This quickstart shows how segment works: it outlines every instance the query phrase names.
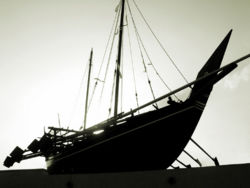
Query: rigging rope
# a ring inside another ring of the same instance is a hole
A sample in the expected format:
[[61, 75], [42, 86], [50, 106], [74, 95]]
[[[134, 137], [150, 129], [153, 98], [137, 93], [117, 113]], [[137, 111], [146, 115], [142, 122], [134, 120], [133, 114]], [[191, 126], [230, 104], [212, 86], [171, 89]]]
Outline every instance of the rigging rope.
[[185, 81], [187, 84], [188, 82], [188, 81], [184, 75], [173, 60], [170, 56], [169, 54], [163, 46], [161, 42], [159, 40], [155, 34], [146, 20], [144, 16], [140, 10], [138, 6], [135, 1], [135, 0], [132, 1], [134, 2], [135, 6], [142, 17], [147, 26], [153, 35], [156, 40], [157, 41], [164, 52], [168, 57], [172, 64], [176, 69], [181, 76]]
[[[121, 95], [120, 100], [120, 105], [121, 103], [120, 108], [120, 112], [122, 112], [123, 102], [123, 85], [124, 87], [123, 83], [123, 79], [122, 78], [121, 80], [121, 88], [120, 97]], [[124, 68], [123, 70], [124, 65], [123, 60], [123, 56], [124, 50], [122, 46], [121, 57], [121, 70], [120, 68], [121, 72], [119, 75], [121, 78], [123, 77], [123, 72]]]
[[110, 103], [109, 113], [108, 116], [110, 116], [113, 103], [114, 90], [115, 86], [115, 80], [116, 74], [116, 70], [115, 68], [113, 82], [112, 86], [112, 90], [111, 94]]
[[[115, 32], [117, 25], [117, 20], [118, 20], [117, 18], [119, 14], [120, 10], [120, 8], [117, 12], [116, 10], [115, 18], [114, 18], [110, 33], [108, 39], [107, 44], [106, 42], [106, 46], [102, 60], [101, 65], [99, 69], [95, 84], [91, 95], [90, 101], [88, 105], [88, 109], [89, 108], [92, 102], [93, 97], [97, 86], [99, 81], [100, 81], [99, 77], [101, 72], [105, 57], [106, 57], [106, 53], [107, 53], [108, 46], [110, 42], [113, 31], [114, 30]], [[115, 30], [114, 28], [115, 25]], [[104, 80], [103, 82], [105, 82]], [[113, 45], [113, 42], [112, 43]]]
[[[140, 36], [134, 20], [131, 9], [130, 8], [129, 2], [127, 2], [127, 3], [129, 10], [131, 18], [131, 20], [132, 20], [136, 35], [138, 41], [140, 41], [142, 47], [150, 63], [150, 65], [152, 65], [154, 71], [161, 81], [170, 92], [171, 90], [171, 89], [166, 83], [158, 72], [153, 63], [144, 45]], [[177, 100], [180, 101], [180, 99], [175, 95], [174, 95]], [[146, 69], [146, 67], [144, 62], [143, 61], [144, 65], [145, 71]], [[140, 50], [141, 50], [140, 44], [139, 46]]]
[[[127, 4], [130, 14], [133, 25], [136, 35], [137, 40], [141, 55], [143, 61], [142, 61], [145, 71], [147, 75], [148, 83], [153, 97], [155, 100], [155, 97], [151, 83], [145, 63], [141, 47], [141, 45], [143, 49], [146, 54], [147, 57], [151, 65], [153, 65], [153, 64], [151, 60], [143, 43], [140, 36], [134, 20], [131, 9], [130, 10], [130, 6], [128, 2], [127, 3]], [[171, 90], [161, 77], [159, 73], [157, 71], [154, 66], [153, 67], [157, 75], [167, 88], [171, 91]], [[157, 108], [157, 104], [156, 102], [156, 106]]]
[[[147, 75], [148, 82], [150, 89], [152, 95], [154, 100], [155, 100], [155, 96], [152, 88], [151, 82], [149, 78], [148, 72], [145, 64], [144, 58], [141, 47], [140, 40], [137, 40], [140, 38], [135, 24], [132, 14], [128, 1], [127, 0], [127, 4], [131, 18], [133, 25], [136, 35], [137, 41], [139, 48], [142, 60], [143, 66], [144, 66], [144, 70], [146, 73], [146, 77]], [[157, 102], [156, 105], [157, 107]]]
[[[139, 107], [138, 96], [137, 88], [136, 83], [135, 73], [134, 68], [134, 64], [132, 50], [131, 43], [130, 32], [129, 27], [127, 27], [128, 33], [129, 44], [130, 54], [131, 61], [132, 67], [132, 69], [134, 84], [135, 95], [136, 99], [137, 107]], [[127, 11], [126, 14], [127, 16]]]
[[[115, 36], [116, 34], [115, 30], [116, 31], [118, 27], [118, 25], [119, 15], [116, 19], [116, 23], [114, 31], [111, 45], [109, 54], [108, 59], [107, 65], [106, 67], [104, 79], [103, 78], [104, 84], [106, 81], [107, 75], [107, 74], [110, 63], [111, 56], [113, 48]], [[103, 83], [103, 85], [100, 96], [100, 101], [102, 98], [102, 97], [104, 89], [104, 85]], [[118, 16], [121, 10], [121, 5], [120, 3], [120, 8], [118, 12]]]
[[[138, 30], [136, 30], [136, 32], [138, 36], [138, 38], [143, 48], [143, 50], [144, 50], [147, 57], [150, 63], [151, 66], [152, 64], [153, 69], [158, 77], [159, 77], [162, 82], [169, 91], [171, 91], [170, 87], [169, 87], [160, 75], [156, 69], [150, 57], [149, 56], [149, 55], [144, 45], [140, 36], [138, 32]], [[180, 100], [175, 94], [173, 95], [177, 98], [176, 99], [180, 101]], [[146, 69], [145, 61], [144, 63], [143, 61], [144, 65], [145, 69]]]
[[75, 114], [77, 105], [79, 102], [78, 103], [81, 94], [82, 88], [83, 90], [84, 81], [88, 68], [88, 63], [86, 63], [86, 64], [83, 75], [81, 81], [80, 86], [78, 90], [77, 95], [73, 104], [73, 106], [69, 120], [68, 125], [69, 127]]

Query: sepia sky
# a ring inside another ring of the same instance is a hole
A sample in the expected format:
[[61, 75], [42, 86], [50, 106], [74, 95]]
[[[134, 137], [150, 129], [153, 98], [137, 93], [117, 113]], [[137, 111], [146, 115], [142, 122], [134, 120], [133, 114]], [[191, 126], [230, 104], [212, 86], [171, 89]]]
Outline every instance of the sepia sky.
[[[89, 58], [90, 48], [94, 49], [94, 63], [100, 64], [115, 14], [115, 7], [119, 4], [118, 0], [12, 0], [0, 0], [0, 117], [0, 170], [6, 169], [2, 164], [6, 156], [18, 145], [23, 148], [27, 147], [33, 139], [42, 136], [45, 127], [58, 125], [57, 113], [60, 114], [62, 126], [67, 127], [69, 117], [77, 96], [83, 73]], [[183, 0], [136, 0], [145, 17], [167, 51], [189, 81], [194, 80], [197, 73], [230, 29], [234, 29], [223, 62], [223, 66], [250, 52], [250, 0], [191, 0], [187, 1]], [[236, 70], [215, 86], [193, 137], [198, 142], [213, 156], [217, 156], [221, 164], [244, 163], [250, 163], [250, 79], [250, 60], [245, 60]], [[162, 60], [157, 48], [149, 45], [148, 50], [151, 54], [155, 54], [157, 62], [156, 66], [163, 77], [168, 80], [173, 89], [186, 83], [177, 76], [172, 78], [173, 71], [165, 70], [167, 60]], [[21, 168], [45, 168], [44, 158], [39, 158], [15, 164], [12, 169]], [[212, 165], [211, 161], [196, 148], [192, 144], [188, 144], [187, 149], [205, 165]], [[159, 93], [158, 95], [167, 93], [157, 82], [154, 86]], [[192, 162], [183, 155], [179, 157], [186, 163]], [[78, 129], [81, 124], [71, 127]], [[149, 37], [143, 38], [150, 43]], [[128, 86], [125, 90], [131, 90]]]

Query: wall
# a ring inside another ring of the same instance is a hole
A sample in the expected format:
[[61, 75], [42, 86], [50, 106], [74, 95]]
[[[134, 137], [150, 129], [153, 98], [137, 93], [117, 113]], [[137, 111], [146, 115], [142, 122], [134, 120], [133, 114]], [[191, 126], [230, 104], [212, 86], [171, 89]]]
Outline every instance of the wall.
[[171, 187], [172, 188], [188, 187], [197, 188], [211, 188], [224, 187], [229, 188], [250, 187], [250, 180], [249, 176], [250, 172], [250, 164], [241, 164], [239, 165], [231, 165], [216, 167], [209, 167], [185, 169], [181, 169], [161, 171], [132, 172], [120, 173], [98, 174], [85, 174], [63, 175], [48, 175], [45, 169], [25, 170], [16, 170], [0, 171], [0, 187], [9, 188], [20, 187], [53, 188], [59, 187], [62, 188], [77, 188], [84, 187], [93, 188], [97, 187], [122, 188], [131, 188], [135, 187], [138, 188], [142, 187], [163, 188]]

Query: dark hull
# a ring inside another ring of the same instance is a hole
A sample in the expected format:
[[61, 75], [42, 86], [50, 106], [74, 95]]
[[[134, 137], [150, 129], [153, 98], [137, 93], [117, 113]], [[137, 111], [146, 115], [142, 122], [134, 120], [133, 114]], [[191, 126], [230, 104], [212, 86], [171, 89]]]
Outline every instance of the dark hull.
[[128, 121], [121, 125], [107, 129], [100, 135], [95, 135], [91, 143], [86, 144], [82, 143], [77, 144], [67, 151], [63, 152], [59, 155], [52, 156], [47, 158], [47, 165], [49, 173], [86, 172], [105, 172], [150, 170], [161, 169], [165, 169], [172, 164], [182, 151], [188, 142], [193, 133], [202, 113], [203, 109], [194, 104], [194, 101], [188, 101], [184, 103], [172, 105], [159, 110], [146, 113], [145, 114], [130, 118]]

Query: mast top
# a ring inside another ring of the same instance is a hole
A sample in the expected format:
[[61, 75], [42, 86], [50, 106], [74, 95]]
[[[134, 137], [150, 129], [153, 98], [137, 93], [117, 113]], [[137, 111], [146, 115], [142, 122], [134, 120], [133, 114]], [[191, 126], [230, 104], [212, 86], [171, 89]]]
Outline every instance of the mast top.
[[88, 76], [87, 87], [86, 96], [85, 103], [85, 107], [84, 122], [83, 129], [85, 130], [86, 128], [87, 120], [88, 104], [89, 89], [90, 85], [91, 70], [92, 64], [93, 48], [91, 48], [89, 63], [89, 69]]

